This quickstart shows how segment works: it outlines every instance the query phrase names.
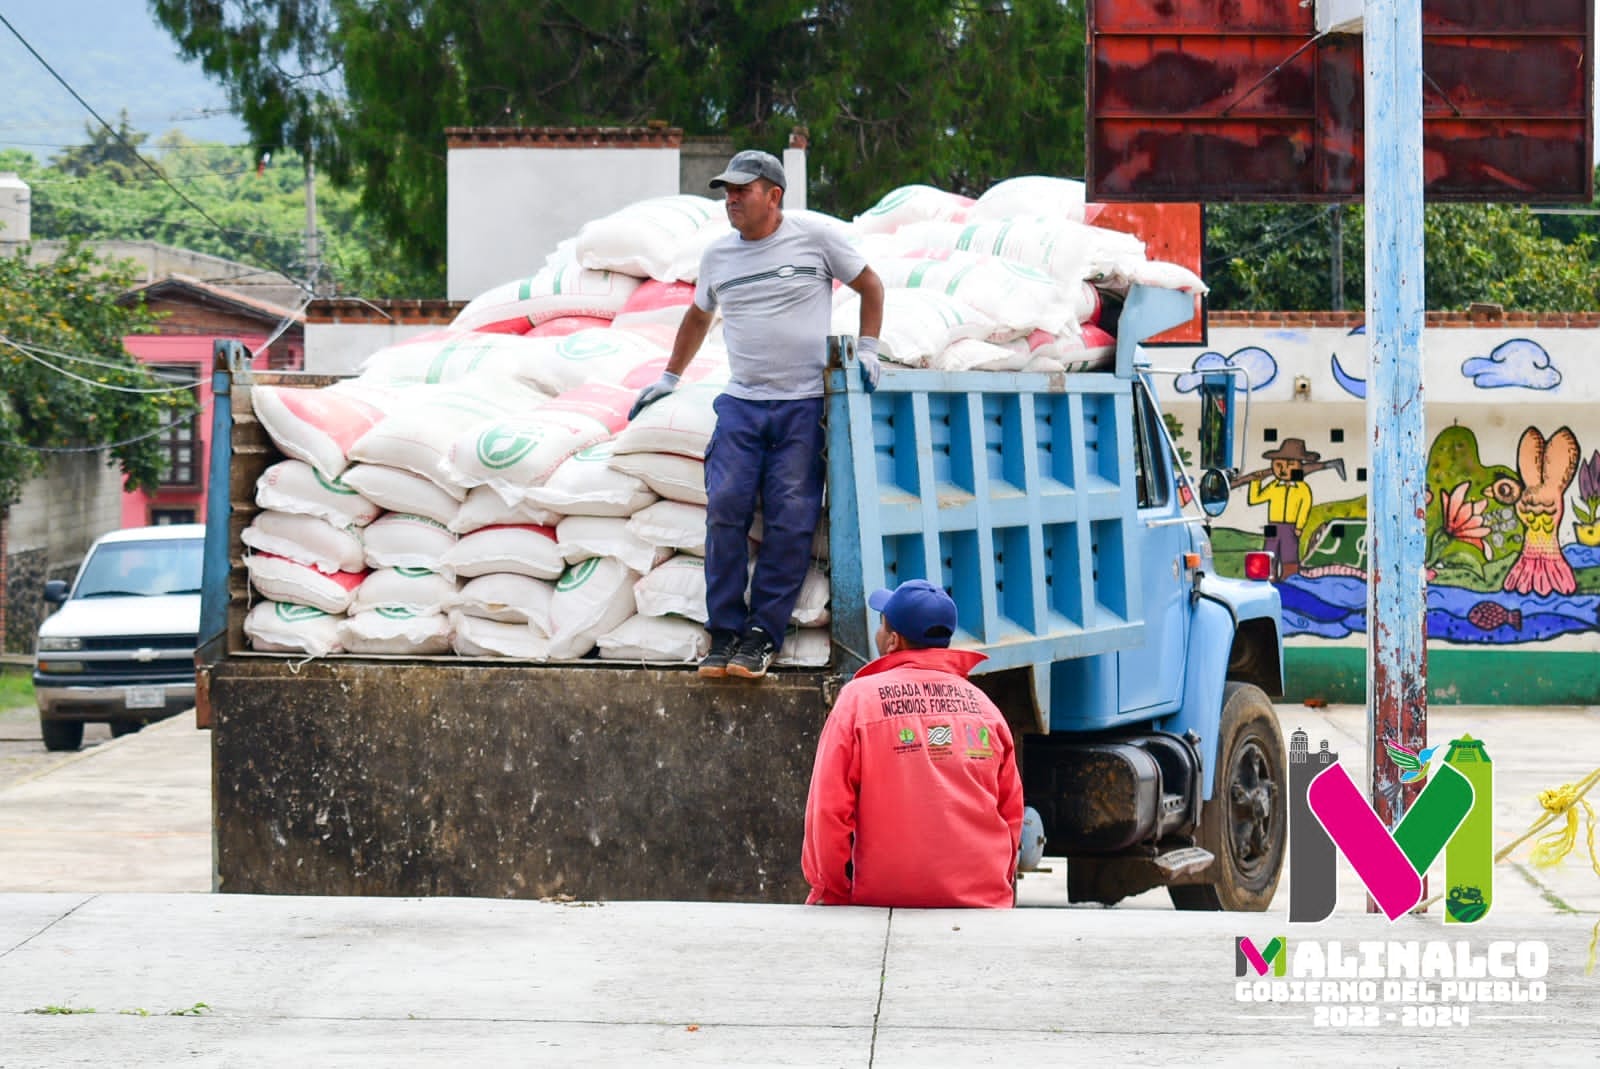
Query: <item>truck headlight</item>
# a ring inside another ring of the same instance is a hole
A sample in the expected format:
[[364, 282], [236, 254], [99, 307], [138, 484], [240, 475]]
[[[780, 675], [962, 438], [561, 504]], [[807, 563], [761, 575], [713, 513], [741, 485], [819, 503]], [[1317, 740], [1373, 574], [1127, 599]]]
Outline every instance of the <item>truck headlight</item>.
[[48, 660], [39, 660], [38, 669], [41, 674], [59, 674], [82, 673], [85, 665], [80, 661]]
[[38, 650], [42, 652], [47, 651], [76, 651], [82, 649], [82, 639], [77, 637], [40, 637], [38, 643]]

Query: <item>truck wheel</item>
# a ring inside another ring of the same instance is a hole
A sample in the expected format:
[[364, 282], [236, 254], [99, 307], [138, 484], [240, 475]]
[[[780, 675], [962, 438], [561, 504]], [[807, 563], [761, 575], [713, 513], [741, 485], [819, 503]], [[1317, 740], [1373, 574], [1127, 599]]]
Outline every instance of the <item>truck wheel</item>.
[[1203, 808], [1197, 844], [1216, 856], [1204, 883], [1170, 886], [1167, 890], [1176, 909], [1184, 910], [1265, 911], [1277, 887], [1285, 853], [1287, 823], [1286, 766], [1281, 732], [1269, 698], [1255, 685], [1229, 681], [1226, 685], [1219, 734], [1218, 780], [1212, 798]]
[[127, 719], [119, 719], [110, 721], [110, 729], [113, 737], [117, 738], [140, 731], [145, 724], [143, 720]]
[[54, 721], [41, 718], [40, 725], [43, 740], [47, 751], [75, 751], [81, 748], [84, 726], [81, 721]]

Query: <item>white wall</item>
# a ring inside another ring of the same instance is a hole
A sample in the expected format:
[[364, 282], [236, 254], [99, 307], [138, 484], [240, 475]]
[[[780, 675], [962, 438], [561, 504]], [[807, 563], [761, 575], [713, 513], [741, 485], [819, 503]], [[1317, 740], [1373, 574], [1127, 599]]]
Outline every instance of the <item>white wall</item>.
[[358, 372], [363, 361], [377, 350], [418, 335], [441, 329], [439, 324], [399, 323], [327, 323], [307, 322], [305, 329], [305, 347], [304, 370], [308, 373], [326, 375], [352, 375]]
[[451, 147], [447, 160], [448, 206], [447, 296], [452, 299], [470, 299], [496, 285], [534, 274], [560, 241], [573, 236], [584, 222], [605, 215], [637, 200], [679, 192], [679, 153], [677, 147], [483, 147]]
[[13, 553], [39, 548], [46, 548], [51, 568], [80, 559], [96, 537], [120, 527], [122, 478], [119, 468], [107, 464], [103, 454], [68, 454], [52, 457], [41, 476], [30, 481], [24, 488], [20, 500], [9, 508], [7, 551]]

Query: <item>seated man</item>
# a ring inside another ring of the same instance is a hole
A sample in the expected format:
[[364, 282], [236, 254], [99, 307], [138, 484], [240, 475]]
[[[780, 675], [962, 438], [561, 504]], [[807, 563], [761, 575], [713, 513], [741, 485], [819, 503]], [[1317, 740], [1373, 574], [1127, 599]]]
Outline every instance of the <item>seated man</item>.
[[842, 690], [820, 736], [807, 805], [802, 863], [811, 890], [807, 903], [910, 907], [1011, 907], [1015, 901], [1014, 882], [1023, 812], [1022, 790], [1010, 730], [995, 704], [965, 677], [985, 657], [979, 652], [947, 649], [957, 625], [957, 606], [944, 590], [924, 580], [911, 580], [894, 589], [874, 592], [867, 604], [883, 615], [875, 637], [879, 658], [864, 666]]

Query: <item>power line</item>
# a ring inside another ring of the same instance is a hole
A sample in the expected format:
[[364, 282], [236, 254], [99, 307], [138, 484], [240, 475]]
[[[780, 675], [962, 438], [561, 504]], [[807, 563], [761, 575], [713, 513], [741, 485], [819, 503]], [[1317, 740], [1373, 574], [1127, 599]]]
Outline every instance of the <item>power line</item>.
[[185, 422], [192, 420], [196, 413], [191, 410], [175, 417], [149, 432], [119, 441], [99, 444], [90, 446], [56, 447], [37, 446], [11, 440], [0, 439], [0, 447], [44, 454], [70, 454], [95, 453], [119, 448], [155, 437]]
[[[34, 362], [62, 376], [93, 388], [120, 393], [142, 395], [170, 394], [188, 391], [201, 384], [197, 381], [172, 386], [151, 388], [116, 385], [97, 381], [53, 364], [39, 356], [28, 346], [0, 334], [0, 343], [12, 347]], [[78, 359], [68, 354], [52, 353], [59, 358]], [[131, 372], [136, 369], [129, 367], [119, 367], [120, 371]], [[39, 352], [50, 352], [40, 348]]]
[[[225, 229], [209, 213], [166, 177], [163, 172], [144, 156], [116, 129], [111, 126], [37, 51], [1, 12], [0, 21], [59, 84], [107, 131], [135, 157], [171, 188], [181, 200], [220, 232]], [[309, 286], [297, 282], [306, 292], [311, 292]]]

